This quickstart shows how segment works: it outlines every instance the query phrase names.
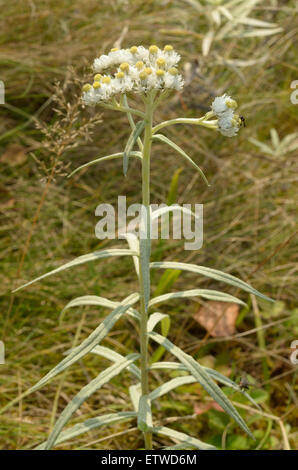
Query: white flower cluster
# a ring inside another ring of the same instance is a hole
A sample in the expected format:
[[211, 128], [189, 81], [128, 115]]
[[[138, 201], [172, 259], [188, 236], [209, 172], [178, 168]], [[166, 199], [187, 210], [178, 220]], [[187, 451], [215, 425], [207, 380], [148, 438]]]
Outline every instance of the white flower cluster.
[[[163, 50], [152, 44], [148, 49], [142, 46], [134, 46], [129, 49], [113, 49], [106, 55], [101, 56], [94, 61], [93, 68], [96, 73], [93, 85], [85, 84], [83, 88], [83, 101], [87, 104], [95, 104], [99, 102], [108, 102], [113, 96], [130, 92], [145, 93], [153, 89], [162, 90], [182, 90], [184, 82], [182, 77], [179, 73], [177, 67], [180, 60], [180, 55], [176, 53], [171, 45], [166, 45]], [[112, 68], [112, 73], [108, 74], [103, 74], [107, 71], [111, 71]]]
[[226, 136], [231, 137], [236, 135], [240, 127], [242, 122], [240, 117], [236, 114], [234, 112], [237, 107], [237, 102], [229, 96], [225, 94], [215, 98], [211, 106], [213, 113], [217, 116], [218, 120], [218, 128], [221, 133]]

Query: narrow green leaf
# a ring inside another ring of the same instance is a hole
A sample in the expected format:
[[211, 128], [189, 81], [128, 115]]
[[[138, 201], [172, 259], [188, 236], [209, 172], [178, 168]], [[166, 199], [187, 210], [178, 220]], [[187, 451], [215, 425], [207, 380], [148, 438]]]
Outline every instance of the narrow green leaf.
[[127, 144], [123, 153], [123, 170], [124, 176], [126, 176], [128, 168], [129, 159], [131, 152], [131, 151], [137, 140], [141, 134], [144, 128], [145, 124], [144, 120], [143, 120], [136, 123], [135, 127], [132, 131], [128, 140]]
[[246, 424], [233, 405], [230, 401], [214, 381], [209, 376], [206, 372], [195, 359], [185, 353], [167, 339], [155, 332], [151, 332], [149, 335], [153, 340], [162, 345], [170, 352], [179, 359], [180, 362], [186, 366], [188, 370], [193, 376], [224, 410], [231, 416], [250, 437], [253, 437]]
[[139, 402], [141, 395], [141, 384], [139, 381], [138, 383], [133, 385], [129, 387], [129, 393], [133, 407], [136, 413], [138, 412], [139, 406]]
[[200, 168], [180, 147], [168, 138], [165, 136], [161, 134], [155, 134], [153, 137], [154, 140], [158, 140], [163, 142], [167, 144], [171, 147], [186, 159], [199, 173], [205, 182], [207, 186], [210, 186], [206, 177], [202, 170]]
[[165, 383], [158, 387], [149, 394], [149, 396], [150, 400], [154, 400], [166, 394], [170, 391], [180, 386], [197, 382], [197, 380], [191, 375], [187, 375], [189, 376], [185, 376], [177, 377]]
[[[154, 427], [152, 431], [154, 433], [168, 437], [174, 440], [175, 441], [179, 441], [183, 444], [184, 444], [189, 448], [190, 445], [196, 449], [205, 450], [218, 450], [214, 446], [207, 444], [195, 438], [184, 433], [173, 430], [167, 427], [161, 426], [159, 427]], [[182, 447], [179, 446], [180, 450]]]
[[68, 404], [61, 414], [56, 423], [49, 437], [45, 446], [45, 450], [50, 450], [54, 445], [60, 433], [65, 425], [78, 408], [80, 407], [83, 402], [87, 399], [95, 392], [135, 361], [139, 356], [139, 354], [131, 354], [125, 358], [120, 362], [111, 366], [102, 372], [94, 379], [90, 383], [83, 387], [80, 391]]
[[[78, 297], [69, 302], [63, 309], [60, 315], [60, 323], [61, 323], [67, 310], [73, 307], [93, 305], [94, 306], [102, 306], [107, 308], [114, 309], [120, 305], [124, 305], [124, 302], [116, 302], [99, 296], [91, 295], [84, 296]], [[140, 320], [140, 314], [134, 309], [130, 308], [127, 312], [131, 317], [135, 319]], [[138, 293], [135, 293], [134, 298], [129, 301], [130, 305], [132, 305], [138, 301], [140, 297]]]
[[220, 292], [220, 291], [204, 289], [194, 289], [190, 290], [165, 294], [151, 299], [149, 303], [149, 308], [157, 304], [176, 298], [190, 298], [198, 296], [208, 299], [220, 301], [225, 302], [231, 302], [239, 304], [245, 305], [245, 303], [235, 297], [231, 295]]
[[[213, 379], [224, 385], [228, 386], [238, 392], [240, 392], [252, 403], [259, 409], [261, 410], [261, 408], [251, 396], [246, 392], [241, 390], [238, 384], [215, 370], [207, 367], [203, 367], [204, 371]], [[174, 362], [154, 362], [150, 367], [151, 370], [158, 369], [167, 369], [185, 371], [187, 370], [186, 366], [180, 363]]]
[[[118, 362], [124, 359], [124, 356], [123, 356], [115, 351], [114, 351], [109, 348], [102, 346], [97, 346], [91, 350], [91, 353], [98, 355], [112, 361], [113, 362]], [[128, 370], [140, 380], [141, 378], [141, 374], [140, 370], [135, 364], [131, 364], [128, 368]]]
[[[75, 425], [66, 430], [61, 432], [55, 443], [57, 445], [74, 438], [82, 434], [101, 427], [110, 425], [116, 423], [133, 419], [137, 416], [137, 412], [117, 412], [119, 413], [108, 414], [97, 417], [91, 418], [81, 423]], [[46, 445], [46, 441], [36, 447], [35, 450], [44, 450]]]
[[98, 251], [84, 255], [80, 256], [69, 262], [47, 273], [42, 275], [12, 291], [15, 292], [28, 286], [40, 280], [52, 275], [69, 268], [91, 261], [107, 258], [113, 256], [135, 256], [138, 254], [128, 249], [110, 249], [106, 250]]
[[26, 396], [31, 393], [37, 390], [43, 386], [51, 380], [57, 375], [69, 367], [83, 357], [89, 352], [98, 344], [102, 341], [115, 324], [125, 312], [129, 309], [130, 305], [119, 305], [116, 309], [112, 311], [96, 329], [78, 346], [76, 348], [72, 349], [68, 356], [65, 358], [47, 374], [36, 384], [32, 387], [26, 392]]
[[147, 330], [148, 332], [153, 331], [156, 325], [163, 320], [170, 317], [166, 314], [163, 314], [158, 312], [154, 312], [156, 313], [151, 314], [148, 320], [147, 326]]
[[151, 402], [151, 401], [148, 395], [142, 395], [139, 400], [138, 419], [138, 427], [141, 431], [146, 432], [150, 431], [153, 427], [152, 423]]
[[170, 262], [166, 261], [164, 262], [154, 262], [150, 264], [150, 268], [175, 269], [179, 269], [191, 272], [205, 276], [216, 280], [222, 282], [232, 285], [245, 291], [251, 293], [264, 299], [269, 301], [274, 302], [274, 301], [265, 295], [262, 294], [258, 291], [245, 282], [241, 280], [236, 277], [218, 270], [202, 266], [196, 266], [198, 265], [176, 262]]
[[[123, 156], [124, 152], [119, 152], [117, 153], [102, 157], [96, 159], [88, 162], [80, 166], [70, 173], [67, 177], [69, 178], [71, 177], [79, 171], [85, 168], [90, 166], [101, 162], [118, 158], [123, 158]], [[134, 157], [142, 159], [142, 155], [141, 152], [133, 151], [131, 151], [130, 154], [131, 157]]]

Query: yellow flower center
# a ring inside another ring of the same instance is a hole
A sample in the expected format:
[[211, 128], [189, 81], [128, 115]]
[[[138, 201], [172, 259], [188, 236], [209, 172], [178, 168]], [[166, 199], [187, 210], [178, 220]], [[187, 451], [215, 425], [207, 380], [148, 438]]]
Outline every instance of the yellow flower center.
[[115, 52], [119, 50], [119, 48], [115, 47], [116, 48], [112, 48], [111, 51], [111, 52]]
[[173, 51], [173, 46], [169, 45], [167, 45], [164, 47], [164, 51], [169, 52]]
[[151, 45], [149, 48], [149, 52], [152, 54], [156, 54], [158, 51], [158, 47], [155, 45]]
[[136, 54], [138, 49], [137, 46], [133, 46], [130, 48], [130, 52], [133, 54]]
[[102, 77], [102, 75], [101, 74], [97, 74], [94, 76], [94, 80], [96, 81], [100, 81]]
[[111, 82], [111, 78], [108, 76], [106, 76], [102, 78], [102, 83], [109, 84]]
[[164, 76], [165, 72], [164, 70], [160, 69], [159, 68], [156, 72], [156, 74], [159, 78], [160, 77]]
[[129, 64], [127, 63], [124, 63], [120, 64], [120, 67], [121, 71], [126, 72], [129, 70]]
[[139, 77], [141, 80], [145, 80], [147, 77], [147, 75], [145, 71], [141, 71], [143, 72], [140, 72]]
[[160, 67], [164, 67], [166, 62], [164, 58], [158, 58], [156, 62], [157, 66]]
[[178, 74], [178, 70], [174, 67], [172, 67], [169, 69], [169, 73], [172, 75], [174, 75], [174, 76]]
[[87, 92], [92, 88], [90, 84], [84, 84], [83, 89], [84, 92]]
[[100, 82], [99, 81], [95, 81], [93, 84], [93, 88], [96, 89], [100, 88], [101, 86]]
[[145, 71], [147, 75], [151, 75], [152, 73], [152, 69], [150, 67], [147, 67], [146, 69], [145, 67]]
[[120, 71], [116, 73], [116, 78], [120, 79], [124, 78], [125, 74], [121, 71]]
[[137, 63], [136, 61], [135, 67], [139, 70], [140, 70], [144, 67], [144, 63], [142, 61], [138, 61]]

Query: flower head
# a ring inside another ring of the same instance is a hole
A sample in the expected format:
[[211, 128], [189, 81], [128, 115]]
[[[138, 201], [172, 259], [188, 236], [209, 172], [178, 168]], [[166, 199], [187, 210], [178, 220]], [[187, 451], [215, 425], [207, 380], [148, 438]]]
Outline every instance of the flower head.
[[232, 137], [236, 135], [241, 125], [241, 120], [238, 115], [234, 114], [234, 112], [237, 107], [237, 102], [228, 95], [224, 93], [224, 95], [215, 98], [211, 106], [213, 113], [217, 116], [218, 120], [218, 130], [225, 136]]
[[[178, 90], [182, 90], [184, 82], [182, 76], [179, 72], [177, 67], [180, 60], [180, 55], [175, 51], [171, 45], [166, 45], [163, 50], [152, 44], [148, 49], [143, 46], [133, 46], [128, 49], [113, 49], [107, 54], [101, 56], [94, 60], [93, 68], [96, 73], [94, 80], [93, 86], [87, 84], [83, 88], [83, 101], [87, 104], [95, 104], [101, 102], [107, 102], [115, 95], [129, 92], [142, 93], [146, 93], [153, 89], [163, 91], [167, 89]], [[100, 75], [105, 72], [107, 75]]]

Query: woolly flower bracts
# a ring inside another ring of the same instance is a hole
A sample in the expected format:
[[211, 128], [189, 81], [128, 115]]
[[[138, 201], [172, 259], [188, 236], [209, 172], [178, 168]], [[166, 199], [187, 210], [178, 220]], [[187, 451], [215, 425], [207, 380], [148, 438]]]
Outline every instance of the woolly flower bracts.
[[129, 49], [112, 49], [107, 55], [103, 55], [94, 60], [93, 68], [96, 73], [93, 84], [85, 84], [83, 88], [83, 94], [82, 99], [85, 104], [93, 104], [110, 101], [114, 96], [131, 92], [138, 93], [146, 93], [154, 89], [161, 91], [170, 90], [180, 91], [183, 87], [184, 81], [177, 67], [180, 60], [180, 55], [175, 51], [171, 45], [166, 45], [163, 50], [152, 44], [148, 49], [142, 46], [134, 46]]
[[211, 106], [213, 113], [217, 116], [218, 120], [218, 128], [221, 133], [225, 136], [232, 137], [236, 135], [242, 123], [241, 118], [233, 112], [237, 107], [237, 102], [227, 95], [226, 94], [215, 98]]

